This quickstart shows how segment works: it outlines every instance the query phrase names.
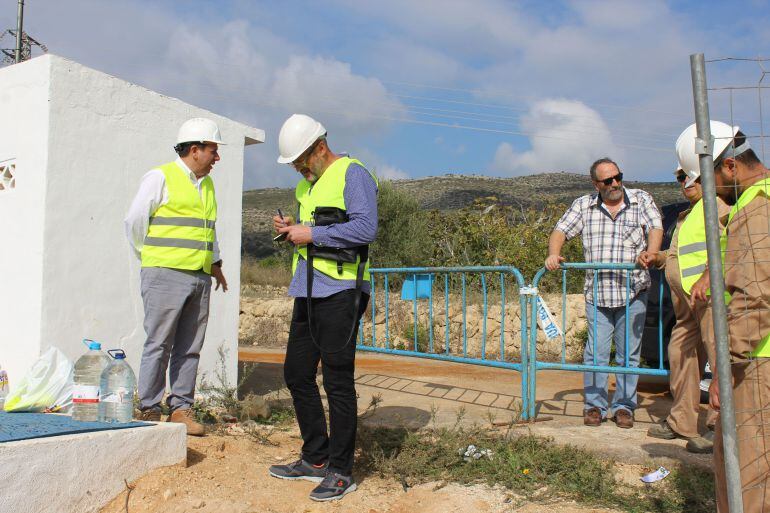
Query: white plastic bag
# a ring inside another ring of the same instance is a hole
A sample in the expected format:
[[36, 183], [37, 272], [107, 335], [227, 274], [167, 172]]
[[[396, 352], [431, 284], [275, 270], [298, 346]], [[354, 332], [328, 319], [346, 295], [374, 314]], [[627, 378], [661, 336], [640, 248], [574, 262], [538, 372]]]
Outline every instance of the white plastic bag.
[[40, 412], [47, 411], [66, 412], [71, 405], [72, 399], [73, 375], [73, 364], [62, 352], [55, 347], [51, 347], [34, 363], [26, 375], [12, 389], [6, 398], [4, 408], [5, 412]]

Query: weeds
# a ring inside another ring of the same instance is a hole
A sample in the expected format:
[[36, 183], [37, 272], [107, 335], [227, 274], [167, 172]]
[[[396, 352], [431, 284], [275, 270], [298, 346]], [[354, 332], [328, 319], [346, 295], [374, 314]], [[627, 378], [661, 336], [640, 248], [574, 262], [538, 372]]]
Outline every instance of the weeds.
[[[713, 478], [706, 472], [692, 467], [675, 469], [667, 480], [654, 487], [634, 487], [617, 480], [614, 463], [603, 459], [589, 451], [572, 446], [556, 444], [552, 439], [528, 435], [507, 438], [492, 430], [448, 428], [410, 432], [404, 429], [372, 428], [363, 425], [359, 430], [359, 445], [361, 453], [358, 463], [366, 472], [396, 479], [411, 486], [427, 482], [456, 482], [462, 484], [484, 483], [491, 486], [503, 486], [527, 500], [569, 499], [592, 505], [620, 508], [629, 512], [679, 512], [696, 513], [714, 511]], [[465, 462], [458, 450], [471, 444], [491, 452], [491, 456]]]
[[218, 361], [215, 369], [213, 382], [207, 381], [204, 375], [198, 386], [199, 396], [192, 408], [199, 422], [210, 424], [217, 424], [222, 417], [231, 417], [238, 421], [252, 421], [256, 424], [277, 426], [286, 424], [293, 420], [295, 416], [293, 407], [284, 406], [279, 399], [273, 404], [268, 404], [264, 397], [249, 393], [242, 399], [238, 399], [238, 391], [249, 379], [256, 366], [250, 365], [244, 366], [242, 374], [236, 386], [231, 384], [226, 371], [226, 363], [229, 351], [221, 345], [218, 349]]
[[415, 322], [409, 322], [402, 327], [401, 336], [407, 343], [398, 342], [397, 349], [408, 350], [414, 350], [420, 352], [430, 352], [430, 335], [428, 326], [418, 322], [416, 327], [417, 335], [417, 345], [416, 350], [414, 345], [415, 333]]

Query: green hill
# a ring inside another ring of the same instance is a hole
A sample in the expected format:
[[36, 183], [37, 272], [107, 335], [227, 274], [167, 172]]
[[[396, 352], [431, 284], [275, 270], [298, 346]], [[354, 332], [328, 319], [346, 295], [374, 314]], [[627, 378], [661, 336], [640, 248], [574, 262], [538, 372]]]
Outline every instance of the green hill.
[[[454, 210], [469, 206], [477, 199], [495, 196], [499, 203], [525, 209], [542, 207], [548, 204], [570, 204], [576, 197], [595, 191], [587, 175], [568, 173], [547, 173], [509, 178], [495, 178], [482, 176], [452, 175], [393, 181], [394, 188], [406, 192], [418, 201], [422, 208], [428, 210]], [[274, 248], [271, 240], [272, 218], [278, 208], [287, 214], [293, 214], [295, 209], [292, 188], [271, 188], [245, 191], [243, 195], [243, 252], [260, 258], [274, 253]], [[626, 187], [643, 189], [652, 194], [659, 206], [682, 201], [679, 185], [673, 182], [625, 182]]]

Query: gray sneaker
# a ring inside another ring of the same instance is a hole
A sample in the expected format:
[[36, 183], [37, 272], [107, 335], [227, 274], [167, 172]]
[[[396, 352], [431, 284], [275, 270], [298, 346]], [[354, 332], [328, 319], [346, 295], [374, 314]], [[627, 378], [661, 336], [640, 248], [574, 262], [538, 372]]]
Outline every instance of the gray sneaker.
[[310, 499], [321, 502], [339, 500], [347, 494], [356, 490], [357, 487], [351, 476], [347, 476], [331, 471], [329, 471], [323, 480], [310, 494]]
[[318, 483], [322, 482], [327, 474], [327, 464], [325, 463], [319, 466], [311, 464], [301, 459], [286, 465], [273, 465], [269, 467], [269, 474], [274, 477], [281, 479], [292, 480], [305, 480]]
[[714, 431], [710, 430], [701, 436], [689, 439], [686, 445], [686, 449], [688, 452], [700, 454], [708, 454], [713, 452], [714, 438]]

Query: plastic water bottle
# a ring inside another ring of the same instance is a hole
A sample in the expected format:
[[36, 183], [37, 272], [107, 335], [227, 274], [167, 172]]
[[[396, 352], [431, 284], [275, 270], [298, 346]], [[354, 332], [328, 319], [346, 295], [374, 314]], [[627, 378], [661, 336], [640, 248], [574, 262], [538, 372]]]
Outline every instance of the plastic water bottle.
[[99, 420], [105, 422], [127, 423], [132, 421], [133, 414], [133, 402], [136, 385], [136, 378], [132, 369], [126, 360], [126, 356], [123, 350], [118, 349], [107, 351], [114, 360], [105, 368], [101, 375], [99, 411]]
[[72, 419], [80, 421], [98, 421], [101, 376], [102, 372], [109, 363], [109, 358], [101, 349], [101, 344], [90, 340], [82, 341], [88, 346], [89, 350], [77, 360], [74, 366], [74, 380], [72, 406]]
[[0, 367], [0, 409], [2, 409], [4, 405], [5, 399], [8, 393], [9, 389], [9, 383], [8, 379], [7, 372]]

